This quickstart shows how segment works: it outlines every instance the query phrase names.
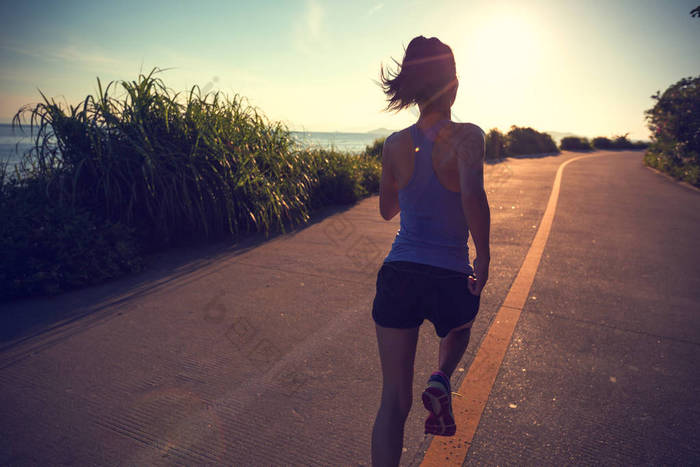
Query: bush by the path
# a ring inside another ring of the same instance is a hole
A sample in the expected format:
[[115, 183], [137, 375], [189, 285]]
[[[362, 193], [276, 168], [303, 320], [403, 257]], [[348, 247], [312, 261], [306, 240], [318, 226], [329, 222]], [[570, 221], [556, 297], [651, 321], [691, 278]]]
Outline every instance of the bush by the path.
[[641, 141], [634, 142], [629, 140], [626, 133], [625, 135], [619, 135], [615, 136], [611, 139], [606, 137], [599, 136], [594, 138], [592, 142], [594, 148], [600, 150], [617, 150], [630, 149], [634, 150], [639, 149], [643, 149], [647, 147], [648, 143]]
[[376, 138], [372, 144], [365, 147], [364, 154], [365, 154], [381, 161], [381, 157], [384, 143], [387, 138]]
[[45, 193], [47, 188], [42, 179], [28, 179], [21, 183], [10, 180], [0, 186], [0, 217], [4, 220], [0, 225], [0, 257], [0, 299], [39, 294], [51, 294], [76, 286], [95, 284], [142, 269], [142, 263], [132, 228], [100, 218], [87, 209], [79, 206], [74, 207], [46, 197]]
[[592, 143], [595, 149], [611, 149], [613, 148], [613, 144], [611, 140], [609, 138], [605, 137], [597, 137], [593, 138]]
[[[63, 290], [116, 276], [138, 267], [140, 254], [169, 246], [225, 237], [234, 238], [253, 232], [273, 233], [308, 221], [313, 210], [326, 204], [349, 203], [377, 190], [381, 167], [378, 160], [331, 151], [307, 150], [296, 146], [288, 130], [280, 124], [271, 122], [239, 96], [230, 98], [217, 92], [202, 95], [196, 86], [183, 96], [168, 89], [154, 70], [132, 82], [112, 82], [103, 89], [98, 79], [98, 96], [89, 96], [79, 105], [65, 107], [45, 97], [42, 103], [19, 110], [12, 124], [31, 125], [36, 143], [15, 172], [1, 176], [0, 211], [3, 216], [3, 233], [0, 250], [13, 253], [12, 264], [3, 260], [0, 280], [12, 282], [11, 294], [3, 287], [1, 297]], [[123, 94], [112, 96], [119, 86]], [[111, 254], [105, 245], [115, 249]]]
[[521, 155], [527, 155], [553, 153], [558, 153], [559, 151], [553, 139], [549, 134], [537, 131], [529, 127], [522, 127], [512, 126], [506, 137], [506, 154], [514, 156]]
[[652, 143], [648, 149], [644, 159], [646, 164], [668, 173], [675, 177], [700, 187], [700, 76], [692, 78], [684, 78], [672, 85], [662, 94], [658, 91], [652, 97], [656, 102], [653, 108], [646, 111], [646, 116], [649, 128], [652, 133]]
[[506, 153], [507, 137], [496, 128], [492, 128], [486, 135], [485, 142], [485, 156], [486, 160], [497, 160], [505, 157]]
[[570, 150], [579, 151], [592, 150], [593, 148], [590, 142], [587, 138], [581, 137], [565, 137], [561, 139], [560, 148], [563, 150]]

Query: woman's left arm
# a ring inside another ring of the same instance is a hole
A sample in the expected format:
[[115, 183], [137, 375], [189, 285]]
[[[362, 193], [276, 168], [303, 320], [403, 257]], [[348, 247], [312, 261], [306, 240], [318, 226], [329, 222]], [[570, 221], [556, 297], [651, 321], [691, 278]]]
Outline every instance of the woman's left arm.
[[380, 200], [380, 214], [386, 220], [390, 220], [400, 211], [398, 195], [398, 185], [393, 173], [392, 160], [391, 155], [394, 149], [393, 134], [386, 138], [382, 151], [382, 171], [379, 190]]

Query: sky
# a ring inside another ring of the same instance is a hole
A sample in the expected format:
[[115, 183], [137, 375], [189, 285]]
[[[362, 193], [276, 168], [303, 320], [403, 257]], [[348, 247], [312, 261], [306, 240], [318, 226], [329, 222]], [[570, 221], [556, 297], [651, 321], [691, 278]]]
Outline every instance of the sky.
[[39, 91], [60, 101], [75, 104], [97, 91], [97, 76], [104, 83], [114, 80], [132, 80], [156, 67], [166, 69], [159, 75], [173, 91], [187, 91], [193, 86], [230, 95], [239, 94], [273, 121], [282, 121], [290, 130], [360, 132], [378, 128], [401, 129], [417, 120], [416, 108], [397, 113], [384, 111], [386, 100], [377, 82], [381, 65], [391, 67], [403, 58], [404, 49], [414, 36], [438, 37], [453, 49], [460, 85], [452, 116], [455, 121], [476, 123], [484, 129], [497, 128], [507, 132], [511, 125], [530, 126], [541, 131], [569, 132], [588, 137], [628, 134], [631, 139], [649, 138], [643, 112], [654, 105], [650, 96], [685, 77], [700, 75], [700, 20], [688, 14], [700, 0], [550, 0], [500, 1], [380, 0], [328, 1], [314, 0], [177, 2], [171, 1], [123, 1], [117, 2], [73, 1], [51, 2], [3, 2], [0, 23], [0, 122], [8, 123], [21, 106], [41, 101]]

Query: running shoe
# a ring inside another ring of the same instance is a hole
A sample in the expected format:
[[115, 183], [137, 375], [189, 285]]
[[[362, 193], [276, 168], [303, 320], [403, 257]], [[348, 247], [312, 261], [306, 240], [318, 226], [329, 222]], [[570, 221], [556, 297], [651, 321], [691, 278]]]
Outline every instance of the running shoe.
[[456, 427], [452, 410], [451, 401], [451, 390], [449, 380], [443, 372], [437, 371], [432, 374], [428, 381], [428, 386], [424, 391], [422, 395], [422, 400], [425, 407], [430, 413], [425, 422], [425, 433], [441, 436], [453, 436], [456, 431]]

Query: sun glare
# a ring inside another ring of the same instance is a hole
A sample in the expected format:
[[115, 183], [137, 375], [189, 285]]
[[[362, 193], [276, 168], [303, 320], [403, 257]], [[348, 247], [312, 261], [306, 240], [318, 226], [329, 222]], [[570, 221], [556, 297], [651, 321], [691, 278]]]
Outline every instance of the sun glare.
[[514, 73], [527, 76], [536, 72], [540, 53], [540, 42], [537, 30], [526, 16], [505, 14], [495, 16], [486, 21], [476, 30], [468, 49], [472, 58], [484, 69], [488, 71], [489, 79], [510, 79]]
[[547, 81], [544, 74], [553, 70], [544, 70], [544, 59], [556, 46], [550, 43], [547, 31], [542, 30], [539, 19], [528, 11], [513, 8], [492, 10], [474, 16], [474, 25], [465, 31], [456, 59], [460, 81], [468, 86], [462, 101], [458, 103], [457, 111], [467, 115], [477, 108], [484, 124], [505, 128], [522, 120], [537, 121], [542, 101], [543, 82]]

